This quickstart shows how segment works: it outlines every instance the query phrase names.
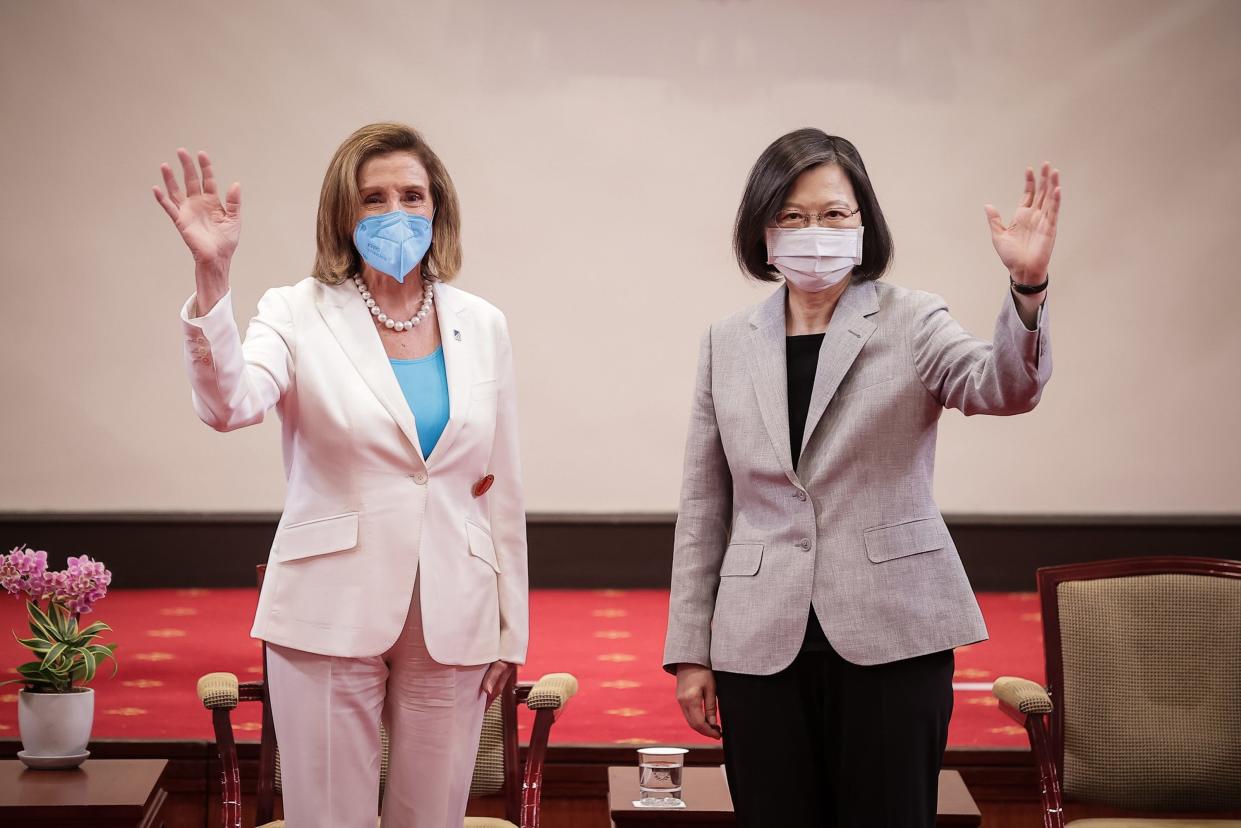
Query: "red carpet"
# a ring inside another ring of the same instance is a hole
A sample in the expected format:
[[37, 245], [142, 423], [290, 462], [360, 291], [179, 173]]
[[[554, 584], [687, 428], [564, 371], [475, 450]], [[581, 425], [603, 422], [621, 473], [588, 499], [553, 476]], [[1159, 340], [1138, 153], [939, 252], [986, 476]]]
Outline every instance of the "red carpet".
[[[531, 594], [532, 638], [528, 662], [519, 676], [530, 681], [547, 672], [571, 672], [579, 678], [582, 689], [553, 731], [553, 744], [702, 744], [710, 741], [693, 733], [683, 722], [673, 696], [674, 680], [660, 669], [660, 661], [667, 609], [667, 592], [655, 590], [541, 591]], [[116, 632], [102, 640], [118, 642], [119, 674], [111, 679], [104, 670], [93, 685], [97, 691], [94, 737], [108, 739], [212, 739], [209, 717], [196, 700], [195, 683], [201, 673], [227, 669], [246, 681], [259, 675], [260, 644], [247, 638], [257, 594], [253, 589], [222, 590], [136, 590], [111, 592], [88, 619], [108, 622]], [[994, 677], [1009, 674], [1042, 680], [1041, 628], [1035, 594], [981, 594], [979, 598], [993, 639], [957, 650], [956, 703], [949, 744], [958, 747], [1025, 747], [1025, 734], [998, 711], [988, 689]], [[0, 671], [9, 674], [28, 657], [8, 631], [25, 635], [24, 604], [0, 594]], [[0, 737], [17, 738], [16, 685], [0, 686]], [[236, 717], [239, 738], [257, 738], [259, 716], [252, 705], [245, 705]]]

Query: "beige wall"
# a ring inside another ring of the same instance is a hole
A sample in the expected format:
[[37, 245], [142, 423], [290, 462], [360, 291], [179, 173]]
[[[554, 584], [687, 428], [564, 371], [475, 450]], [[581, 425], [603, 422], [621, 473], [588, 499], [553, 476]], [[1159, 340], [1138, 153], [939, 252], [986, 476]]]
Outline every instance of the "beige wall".
[[466, 268], [458, 284], [506, 310], [516, 346], [529, 505], [534, 510], [639, 511], [674, 510], [697, 339], [708, 322], [763, 297], [771, 288], [745, 283], [728, 256], [730, 224], [747, 170], [768, 141], [809, 124], [849, 137], [861, 148], [896, 236], [897, 260], [889, 280], [943, 294], [968, 328], [988, 336], [1006, 281], [991, 248], [981, 205], [992, 200], [1010, 215], [1025, 166], [1049, 157], [1063, 169], [1066, 195], [1051, 298], [1057, 372], [1037, 412], [1013, 420], [944, 416], [937, 483], [941, 507], [952, 512], [1241, 512], [1241, 278], [1237, 264], [1241, 200], [1241, 2], [940, 2], [852, 4], [686, 0], [651, 2], [8, 2], [0, 6], [2, 385], [0, 510], [270, 510], [279, 508], [283, 484], [275, 423], [225, 436], [210, 431], [191, 414], [175, 312], [192, 287], [190, 259], [148, 190], [178, 145], [211, 150], [220, 176], [244, 183], [244, 232], [232, 274], [243, 323], [265, 287], [297, 281], [310, 269], [317, 190], [330, 152], [354, 128], [373, 119], [402, 119], [422, 128], [451, 169], [465, 208]]

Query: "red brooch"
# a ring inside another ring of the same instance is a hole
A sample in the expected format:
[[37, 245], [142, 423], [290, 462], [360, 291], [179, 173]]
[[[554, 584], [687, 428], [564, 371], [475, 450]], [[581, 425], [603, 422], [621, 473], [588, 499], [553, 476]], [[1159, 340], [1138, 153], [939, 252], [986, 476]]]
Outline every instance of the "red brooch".
[[483, 496], [491, 487], [494, 481], [494, 475], [489, 474], [476, 482], [472, 489], [473, 496], [477, 498]]

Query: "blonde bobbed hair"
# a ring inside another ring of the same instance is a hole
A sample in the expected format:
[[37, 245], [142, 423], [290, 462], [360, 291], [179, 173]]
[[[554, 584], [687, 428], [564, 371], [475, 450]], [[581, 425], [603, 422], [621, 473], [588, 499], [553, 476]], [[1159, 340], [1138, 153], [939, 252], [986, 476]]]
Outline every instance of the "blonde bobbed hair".
[[443, 281], [451, 280], [460, 270], [462, 258], [460, 239], [460, 209], [454, 185], [443, 163], [416, 130], [406, 125], [393, 122], [379, 122], [362, 127], [347, 138], [336, 151], [325, 174], [318, 209], [316, 240], [317, 246], [312, 276], [324, 283], [336, 285], [361, 272], [362, 259], [353, 242], [361, 201], [357, 178], [365, 162], [374, 157], [397, 152], [407, 152], [418, 158], [428, 172], [434, 209], [432, 243], [422, 263], [423, 277]]

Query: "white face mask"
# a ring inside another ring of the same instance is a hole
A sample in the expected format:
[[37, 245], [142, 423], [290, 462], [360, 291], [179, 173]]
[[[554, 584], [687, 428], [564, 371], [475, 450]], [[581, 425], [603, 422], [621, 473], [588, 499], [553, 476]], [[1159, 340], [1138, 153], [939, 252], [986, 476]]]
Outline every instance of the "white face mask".
[[863, 228], [832, 228], [808, 227], [795, 229], [767, 228], [766, 233], [768, 263], [775, 266], [788, 282], [800, 289], [809, 292], [820, 292], [837, 284], [847, 277], [855, 266], [861, 263]]

